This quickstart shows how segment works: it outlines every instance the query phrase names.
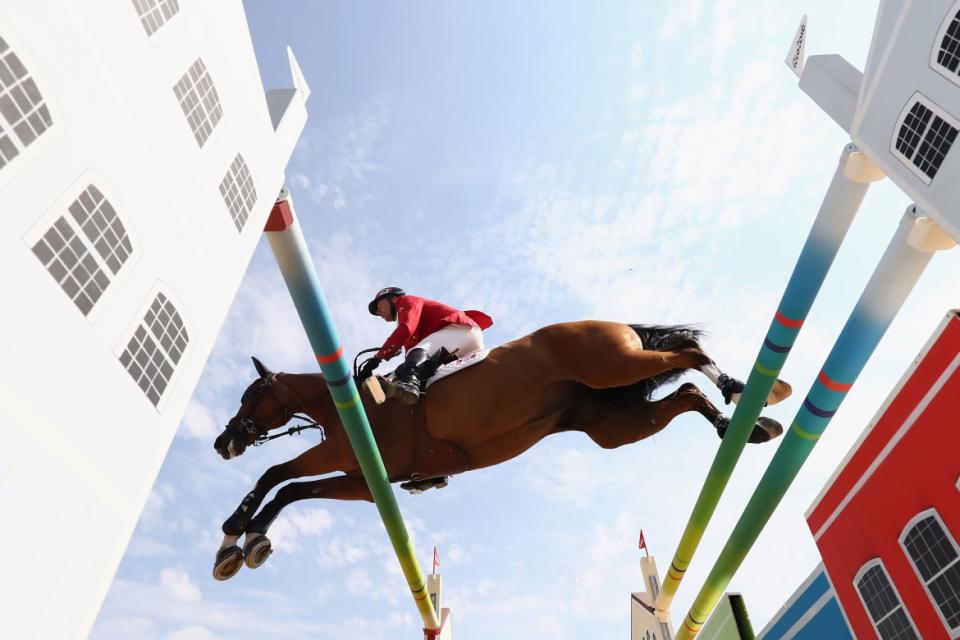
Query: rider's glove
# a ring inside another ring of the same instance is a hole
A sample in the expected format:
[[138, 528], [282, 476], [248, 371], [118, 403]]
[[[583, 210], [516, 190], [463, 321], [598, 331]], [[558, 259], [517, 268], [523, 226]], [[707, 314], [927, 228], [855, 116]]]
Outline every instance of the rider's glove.
[[381, 364], [382, 360], [378, 357], [373, 357], [363, 363], [360, 367], [358, 374], [359, 380], [363, 381], [373, 375], [374, 370]]

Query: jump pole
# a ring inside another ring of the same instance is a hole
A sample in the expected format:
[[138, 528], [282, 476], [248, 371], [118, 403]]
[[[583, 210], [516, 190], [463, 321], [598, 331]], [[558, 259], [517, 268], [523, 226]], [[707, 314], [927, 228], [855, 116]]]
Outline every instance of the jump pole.
[[845, 325], [777, 451], [682, 624], [678, 628], [674, 640], [692, 640], [704, 624], [732, 578], [836, 412], [929, 262], [934, 252], [954, 246], [954, 242], [933, 222], [913, 205], [908, 207], [888, 247]]
[[392, 544], [424, 625], [424, 638], [431, 640], [441, 632], [441, 624], [428, 593], [426, 581], [417, 561], [382, 459], [352, 375], [352, 371], [337, 333], [311, 258], [288, 191], [283, 188], [264, 230], [322, 372], [363, 474]]
[[884, 174], [852, 143], [844, 147], [836, 170], [749, 376], [743, 393], [734, 411], [729, 425], [705, 480], [655, 603], [656, 613], [661, 621], [667, 622], [671, 604], [764, 405], [807, 316], [870, 184], [883, 178]]

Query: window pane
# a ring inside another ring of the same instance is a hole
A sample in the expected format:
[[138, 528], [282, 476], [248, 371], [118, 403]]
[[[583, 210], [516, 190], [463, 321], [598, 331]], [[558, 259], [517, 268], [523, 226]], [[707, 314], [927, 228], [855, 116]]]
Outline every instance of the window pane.
[[171, 18], [179, 12], [179, 6], [176, 0], [133, 0], [133, 5], [148, 36], [152, 35], [156, 31]]
[[199, 145], [203, 146], [222, 115], [219, 98], [209, 73], [202, 60], [198, 58], [173, 88], [174, 92], [180, 103], [183, 112]]
[[931, 515], [920, 521], [911, 528], [904, 540], [904, 545], [909, 555], [913, 561], [922, 579], [927, 582], [948, 564], [957, 558], [957, 554], [937, 519]]

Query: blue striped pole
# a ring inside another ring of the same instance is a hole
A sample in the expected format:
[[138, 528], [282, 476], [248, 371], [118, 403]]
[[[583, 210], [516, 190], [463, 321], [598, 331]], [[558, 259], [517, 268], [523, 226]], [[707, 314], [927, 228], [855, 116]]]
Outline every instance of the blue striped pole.
[[383, 462], [352, 376], [352, 371], [337, 333], [302, 232], [294, 214], [291, 198], [285, 188], [276, 204], [265, 229], [267, 237], [296, 308], [360, 466], [397, 556], [423, 622], [426, 637], [433, 637], [441, 625], [428, 593], [426, 581], [417, 561]]
[[743, 393], [735, 409], [719, 449], [710, 468], [672, 561], [667, 570], [661, 591], [655, 604], [658, 617], [663, 621], [668, 620], [670, 605], [688, 568], [770, 392], [783, 366], [871, 182], [881, 179], [883, 175], [854, 145], [848, 144], [844, 149], [832, 180], [749, 376]]
[[821, 371], [803, 403], [685, 619], [675, 635], [675, 640], [692, 640], [699, 631], [809, 455], [820, 438], [929, 262], [935, 249], [915, 248], [913, 240], [919, 227], [929, 223], [919, 215], [914, 205], [907, 209], [895, 234], [831, 351]]

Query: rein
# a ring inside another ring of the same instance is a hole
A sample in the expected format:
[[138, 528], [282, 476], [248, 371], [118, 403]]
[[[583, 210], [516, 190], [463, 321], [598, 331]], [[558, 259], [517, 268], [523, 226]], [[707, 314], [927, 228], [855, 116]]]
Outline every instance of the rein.
[[292, 414], [291, 417], [300, 420], [304, 420], [307, 424], [296, 425], [288, 428], [285, 432], [269, 435], [266, 433], [260, 434], [250, 446], [259, 446], [277, 438], [298, 434], [303, 431], [309, 429], [318, 429], [320, 432], [320, 443], [324, 442], [326, 438], [324, 428], [316, 421], [310, 420], [310, 417], [300, 414]]

